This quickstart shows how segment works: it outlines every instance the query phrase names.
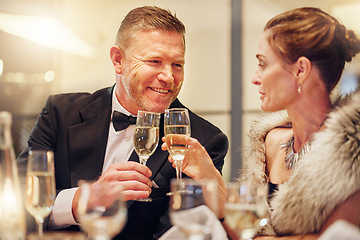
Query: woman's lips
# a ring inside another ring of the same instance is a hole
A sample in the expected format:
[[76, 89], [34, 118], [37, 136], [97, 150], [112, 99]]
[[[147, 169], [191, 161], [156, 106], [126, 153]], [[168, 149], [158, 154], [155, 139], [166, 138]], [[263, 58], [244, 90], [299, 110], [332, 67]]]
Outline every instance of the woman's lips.
[[261, 92], [259, 92], [260, 94], [260, 98], [262, 101], [265, 96], [265, 94]]

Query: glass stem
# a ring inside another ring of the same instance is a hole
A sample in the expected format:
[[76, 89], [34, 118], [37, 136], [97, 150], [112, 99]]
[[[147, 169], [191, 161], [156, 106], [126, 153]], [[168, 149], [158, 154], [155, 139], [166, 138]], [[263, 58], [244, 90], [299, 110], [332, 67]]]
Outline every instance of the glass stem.
[[182, 180], [182, 161], [177, 161], [175, 162], [176, 166], [176, 170], [177, 180], [180, 181]]
[[41, 239], [43, 239], [43, 220], [37, 220], [38, 232], [40, 240]]
[[145, 165], [146, 165], [146, 164], [148, 157], [139, 157], [140, 163], [140, 164]]

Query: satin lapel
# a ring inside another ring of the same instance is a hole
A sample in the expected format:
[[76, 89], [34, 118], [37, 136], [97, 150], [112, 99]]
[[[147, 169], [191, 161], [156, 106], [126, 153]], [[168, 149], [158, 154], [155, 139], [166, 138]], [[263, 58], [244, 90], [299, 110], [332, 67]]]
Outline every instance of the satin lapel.
[[139, 163], [140, 162], [139, 159], [138, 155], [136, 154], [135, 150], [134, 150], [131, 155], [128, 161], [134, 161]]
[[153, 155], [149, 158], [147, 162], [147, 166], [151, 169], [152, 173], [152, 175], [150, 178], [152, 181], [158, 173], [162, 166], [166, 163], [168, 156], [168, 152], [161, 150], [161, 147], [158, 147], [158, 148]]
[[72, 187], [77, 186], [79, 180], [83, 179], [88, 180], [95, 180], [101, 175], [102, 168], [106, 149], [111, 112], [111, 87], [108, 91], [107, 91], [88, 105], [83, 108], [80, 112], [83, 122], [77, 125], [71, 126], [69, 128], [69, 156], [70, 160], [71, 182]]

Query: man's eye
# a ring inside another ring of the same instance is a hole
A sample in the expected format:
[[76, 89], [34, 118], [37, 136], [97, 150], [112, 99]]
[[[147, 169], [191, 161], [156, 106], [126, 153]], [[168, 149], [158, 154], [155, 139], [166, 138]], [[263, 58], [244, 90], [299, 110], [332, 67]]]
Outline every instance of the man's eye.
[[183, 68], [183, 64], [177, 64], [175, 63], [173, 64], [176, 68], [181, 69]]
[[145, 61], [148, 63], [157, 64], [161, 62], [157, 60], [156, 60], [149, 60]]

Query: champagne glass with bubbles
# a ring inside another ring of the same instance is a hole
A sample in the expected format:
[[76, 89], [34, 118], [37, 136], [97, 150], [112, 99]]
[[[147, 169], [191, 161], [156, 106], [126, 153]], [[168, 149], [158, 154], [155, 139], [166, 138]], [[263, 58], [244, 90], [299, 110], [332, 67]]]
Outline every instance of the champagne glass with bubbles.
[[184, 143], [185, 141], [185, 137], [191, 135], [190, 119], [189, 114], [187, 109], [183, 108], [173, 108], [171, 109], [166, 109], [164, 115], [164, 128], [165, 140], [168, 147], [168, 151], [174, 160], [176, 168], [177, 180], [181, 182], [182, 176], [181, 177], [182, 164], [183, 160], [188, 150], [188, 146]]
[[[141, 164], [145, 165], [148, 159], [155, 151], [158, 145], [159, 139], [160, 113], [150, 112], [146, 111], [142, 111], [138, 110], [137, 119], [135, 129], [134, 140], [134, 144], [135, 150], [138, 155]], [[146, 198], [144, 199], [138, 199], [138, 201], [151, 201], [151, 198]]]
[[55, 189], [54, 170], [54, 157], [52, 151], [34, 150], [29, 151], [26, 179], [26, 199], [25, 203], [27, 211], [34, 217], [38, 226], [38, 233], [40, 238], [44, 237], [43, 236], [43, 223], [45, 218], [51, 213], [56, 193]]
[[247, 183], [242, 183], [236, 182], [228, 183], [227, 187], [228, 191], [227, 201], [225, 207], [225, 217], [227, 221], [229, 228], [234, 231], [238, 238], [242, 240], [248, 239], [252, 239], [258, 231], [267, 224], [268, 209], [267, 198], [267, 184], [256, 184], [251, 181]]

